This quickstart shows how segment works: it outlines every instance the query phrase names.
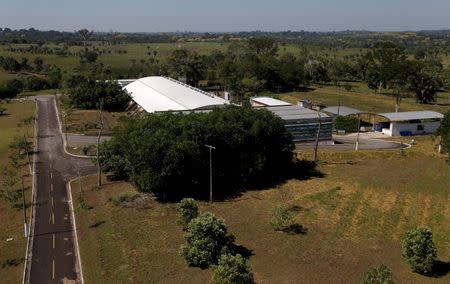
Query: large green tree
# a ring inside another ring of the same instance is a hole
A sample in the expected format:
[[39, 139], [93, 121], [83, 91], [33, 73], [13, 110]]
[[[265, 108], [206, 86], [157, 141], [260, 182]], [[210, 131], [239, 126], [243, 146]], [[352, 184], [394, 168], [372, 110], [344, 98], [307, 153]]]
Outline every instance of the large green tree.
[[[367, 63], [365, 79], [370, 89], [380, 90], [388, 88], [390, 86], [398, 87], [399, 83], [406, 83], [408, 75], [408, 67], [407, 54], [405, 50], [389, 42], [380, 42], [375, 45], [373, 49], [366, 54], [365, 59]], [[393, 85], [392, 82], [398, 82]]]

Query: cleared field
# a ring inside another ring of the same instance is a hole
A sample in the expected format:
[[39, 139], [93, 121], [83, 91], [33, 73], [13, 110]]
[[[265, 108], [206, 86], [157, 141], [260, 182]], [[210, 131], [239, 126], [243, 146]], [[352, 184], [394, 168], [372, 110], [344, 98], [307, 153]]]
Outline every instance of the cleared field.
[[[387, 95], [376, 94], [368, 89], [363, 83], [353, 83], [354, 89], [355, 91], [348, 92], [341, 88], [332, 86], [318, 87], [312, 91], [300, 92], [295, 92], [280, 94], [281, 99], [295, 104], [301, 100], [309, 99], [314, 103], [323, 104], [329, 106], [336, 106], [340, 103], [342, 105], [352, 107], [371, 112], [395, 112], [395, 97]], [[417, 104], [413, 98], [403, 98], [400, 105], [400, 111], [432, 110], [440, 112], [445, 112], [450, 110], [450, 93], [438, 93], [438, 100], [436, 104]]]
[[[212, 204], [200, 202], [201, 211], [210, 211], [225, 219], [231, 232], [236, 235], [236, 243], [248, 249], [257, 283], [296, 283], [300, 282], [317, 283], [361, 283], [364, 272], [373, 266], [384, 263], [391, 267], [397, 283], [449, 283], [450, 277], [448, 269], [435, 278], [424, 277], [411, 272], [401, 258], [400, 239], [405, 230], [418, 226], [427, 226], [433, 229], [435, 241], [439, 250], [438, 258], [449, 266], [450, 256], [450, 195], [448, 191], [450, 178], [450, 167], [443, 156], [434, 153], [435, 142], [431, 137], [417, 137], [418, 145], [408, 150], [405, 156], [400, 156], [399, 151], [377, 151], [336, 153], [332, 152], [320, 153], [321, 161], [318, 168], [325, 177], [300, 180], [291, 180], [274, 188], [258, 191], [248, 191], [238, 198]], [[84, 264], [83, 270], [86, 282], [99, 283], [123, 282], [134, 283], [148, 282], [157, 283], [210, 283], [212, 269], [204, 270], [188, 267], [178, 253], [183, 240], [181, 228], [176, 224], [175, 204], [159, 204], [150, 198], [140, 203], [138, 207], [126, 208], [114, 205], [110, 200], [121, 193], [134, 190], [129, 184], [120, 182], [109, 182], [100, 189], [95, 188], [95, 176], [83, 179], [86, 209], [80, 208], [79, 203], [75, 204], [82, 260]], [[274, 231], [269, 224], [270, 213], [275, 204], [285, 203], [296, 211], [296, 222], [307, 230], [306, 234], [290, 235]], [[72, 182], [74, 200], [79, 194], [79, 182]], [[304, 152], [301, 157], [310, 158], [311, 152]]]
[[[23, 225], [23, 210], [20, 208], [13, 208], [11, 204], [0, 198], [0, 218], [1, 222], [0, 231], [0, 278], [2, 283], [21, 283], [26, 245], [26, 239], [24, 238]], [[15, 135], [21, 134], [25, 131], [23, 127], [17, 127], [21, 120], [34, 115], [35, 110], [35, 106], [34, 102], [27, 101], [23, 102], [14, 101], [4, 105], [8, 110], [6, 115], [0, 117], [0, 180], [3, 180], [3, 168], [8, 164], [10, 152], [8, 145], [12, 142]], [[31, 177], [26, 175], [25, 181], [27, 204], [31, 199]], [[23, 174], [29, 174], [28, 168], [24, 167], [22, 169]], [[5, 240], [11, 237], [13, 240], [9, 242]], [[30, 215], [30, 207], [28, 207], [28, 218]], [[33, 133], [32, 126], [29, 134]], [[20, 183], [16, 186], [20, 190]]]

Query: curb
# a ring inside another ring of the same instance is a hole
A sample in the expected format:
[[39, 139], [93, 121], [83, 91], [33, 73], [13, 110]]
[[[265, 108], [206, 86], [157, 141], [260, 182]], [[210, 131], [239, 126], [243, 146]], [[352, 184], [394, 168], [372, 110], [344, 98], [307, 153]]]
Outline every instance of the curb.
[[71, 180], [66, 184], [66, 188], [69, 200], [68, 201], [69, 206], [69, 210], [71, 214], [71, 220], [73, 229], [73, 233], [75, 242], [74, 241], [76, 254], [78, 260], [77, 265], [78, 263], [78, 269], [80, 281], [81, 284], [84, 284], [84, 278], [82, 270], [81, 259], [81, 258], [78, 241], [77, 233], [77, 229], [75, 215], [73, 205], [73, 201], [71, 185], [72, 182], [80, 178], [75, 178]]
[[65, 153], [66, 154], [70, 156], [78, 158], [91, 159], [96, 156], [91, 156], [79, 155], [73, 154], [67, 151], [66, 146], [67, 148], [67, 142], [63, 131], [62, 130], [62, 125], [59, 117], [59, 113], [56, 102], [56, 98], [53, 98], [53, 102], [55, 110], [59, 128], [63, 141], [63, 149]]
[[38, 106], [37, 100], [35, 100], [36, 107], [34, 125], [34, 150], [33, 159], [32, 182], [32, 192], [31, 211], [28, 231], [26, 252], [24, 264], [23, 279], [22, 284], [29, 283], [29, 278], [31, 271], [31, 264], [33, 244], [34, 234], [35, 211], [35, 207], [32, 205], [36, 203], [36, 155], [38, 147], [37, 130]]

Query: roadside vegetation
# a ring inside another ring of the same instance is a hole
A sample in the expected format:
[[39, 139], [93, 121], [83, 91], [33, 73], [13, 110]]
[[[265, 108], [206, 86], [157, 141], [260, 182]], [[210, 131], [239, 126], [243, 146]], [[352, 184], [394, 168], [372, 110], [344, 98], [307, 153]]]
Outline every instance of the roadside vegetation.
[[4, 115], [0, 115], [0, 217], [1, 221], [0, 234], [0, 279], [6, 283], [17, 283], [21, 281], [22, 277], [26, 244], [26, 239], [24, 236], [22, 194], [21, 178], [24, 177], [25, 201], [28, 219], [30, 215], [31, 191], [31, 185], [32, 179], [30, 175], [30, 170], [23, 146], [32, 152], [34, 116], [35, 106], [34, 102], [28, 101], [22, 102], [12, 101], [1, 103], [7, 110]]

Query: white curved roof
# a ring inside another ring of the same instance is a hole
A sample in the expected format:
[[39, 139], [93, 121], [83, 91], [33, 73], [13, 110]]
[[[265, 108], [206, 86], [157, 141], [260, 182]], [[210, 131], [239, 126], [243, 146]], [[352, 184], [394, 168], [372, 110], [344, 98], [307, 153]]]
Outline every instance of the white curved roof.
[[221, 98], [167, 77], [152, 76], [138, 79], [124, 87], [132, 99], [146, 111], [150, 113], [168, 111], [180, 111], [193, 110], [210, 109], [217, 106], [221, 106], [229, 103], [228, 101]]

